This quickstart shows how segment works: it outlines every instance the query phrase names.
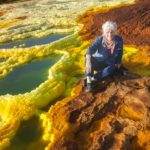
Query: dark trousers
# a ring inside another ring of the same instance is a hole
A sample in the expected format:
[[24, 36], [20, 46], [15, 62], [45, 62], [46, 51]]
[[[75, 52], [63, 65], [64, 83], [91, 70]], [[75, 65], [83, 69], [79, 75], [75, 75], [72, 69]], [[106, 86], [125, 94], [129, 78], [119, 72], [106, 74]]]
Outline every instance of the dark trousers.
[[[106, 65], [108, 64], [106, 64], [102, 61], [100, 61], [93, 57], [91, 57], [91, 72], [89, 73], [85, 72], [85, 76], [88, 77], [86, 76], [94, 77], [94, 79], [98, 80], [102, 80], [104, 78], [113, 74], [114, 74], [116, 69], [114, 64]], [[94, 74], [94, 71], [96, 71], [96, 74]]]

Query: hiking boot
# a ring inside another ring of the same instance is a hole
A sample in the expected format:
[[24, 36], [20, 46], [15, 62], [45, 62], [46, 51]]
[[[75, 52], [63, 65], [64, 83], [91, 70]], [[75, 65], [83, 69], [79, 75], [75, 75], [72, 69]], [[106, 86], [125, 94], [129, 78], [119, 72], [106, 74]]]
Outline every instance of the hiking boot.
[[91, 92], [92, 91], [92, 87], [91, 83], [87, 83], [87, 85], [85, 89], [85, 92]]

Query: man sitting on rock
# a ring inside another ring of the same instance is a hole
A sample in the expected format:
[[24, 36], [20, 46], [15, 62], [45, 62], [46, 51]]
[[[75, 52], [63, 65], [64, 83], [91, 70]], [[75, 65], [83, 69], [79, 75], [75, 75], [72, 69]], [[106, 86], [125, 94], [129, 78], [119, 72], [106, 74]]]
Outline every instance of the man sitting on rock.
[[[123, 41], [122, 37], [116, 34], [117, 30], [117, 25], [116, 23], [111, 21], [106, 21], [102, 26], [102, 35], [98, 36], [93, 43], [89, 48], [86, 53], [85, 58], [85, 66], [86, 86], [86, 92], [88, 92], [92, 91], [92, 81], [94, 80], [98, 81], [103, 79], [106, 77], [111, 75], [115, 73], [116, 69], [119, 69], [121, 65], [122, 61], [123, 49]], [[96, 70], [96, 74], [95, 72]]]

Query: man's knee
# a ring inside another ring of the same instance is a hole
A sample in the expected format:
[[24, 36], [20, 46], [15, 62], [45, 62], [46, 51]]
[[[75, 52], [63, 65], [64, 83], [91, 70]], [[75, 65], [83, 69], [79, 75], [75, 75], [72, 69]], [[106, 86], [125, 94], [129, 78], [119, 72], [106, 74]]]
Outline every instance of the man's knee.
[[110, 65], [106, 67], [105, 67], [102, 72], [102, 76], [107, 76], [111, 75], [115, 73], [115, 66], [114, 65]]

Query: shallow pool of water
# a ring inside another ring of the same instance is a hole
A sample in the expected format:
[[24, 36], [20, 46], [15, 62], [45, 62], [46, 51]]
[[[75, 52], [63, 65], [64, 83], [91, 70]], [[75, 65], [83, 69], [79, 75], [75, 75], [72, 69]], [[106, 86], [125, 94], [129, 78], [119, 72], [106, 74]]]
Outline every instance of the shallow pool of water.
[[47, 79], [48, 75], [48, 69], [60, 59], [61, 57], [60, 55], [56, 55], [49, 58], [46, 58], [42, 60], [35, 61], [15, 69], [14, 71], [9, 74], [5, 77], [0, 79], [0, 95], [3, 95], [8, 93], [13, 95], [16, 94], [22, 93], [29, 92], [38, 86]]
[[[0, 79], [0, 95], [4, 95], [8, 93], [13, 95], [16, 94], [22, 93], [29, 92], [38, 86], [47, 79], [48, 75], [48, 69], [59, 60], [61, 56], [60, 55], [56, 55], [49, 58], [43, 58], [42, 60], [38, 60], [17, 68], [12, 72], [5, 77]], [[47, 44], [60, 39], [68, 35], [69, 34], [55, 34], [53, 35], [52, 35], [40, 38], [33, 38], [27, 39], [23, 41], [19, 41], [5, 44], [4, 45], [0, 45], [0, 48], [11, 48], [15, 46], [17, 46], [24, 43], [26, 44], [26, 47], [31, 47], [31, 46]], [[1, 59], [0, 62], [5, 61]]]
[[18, 41], [5, 44], [0, 45], [0, 49], [6, 49], [15, 47], [19, 47], [19, 45], [23, 45], [24, 43], [24, 47], [29, 47], [37, 45], [41, 45], [48, 44], [52, 42], [60, 39], [67, 36], [68, 35], [70, 34], [52, 34], [54, 35], [45, 36], [47, 37], [37, 38], [29, 38], [22, 41]]

